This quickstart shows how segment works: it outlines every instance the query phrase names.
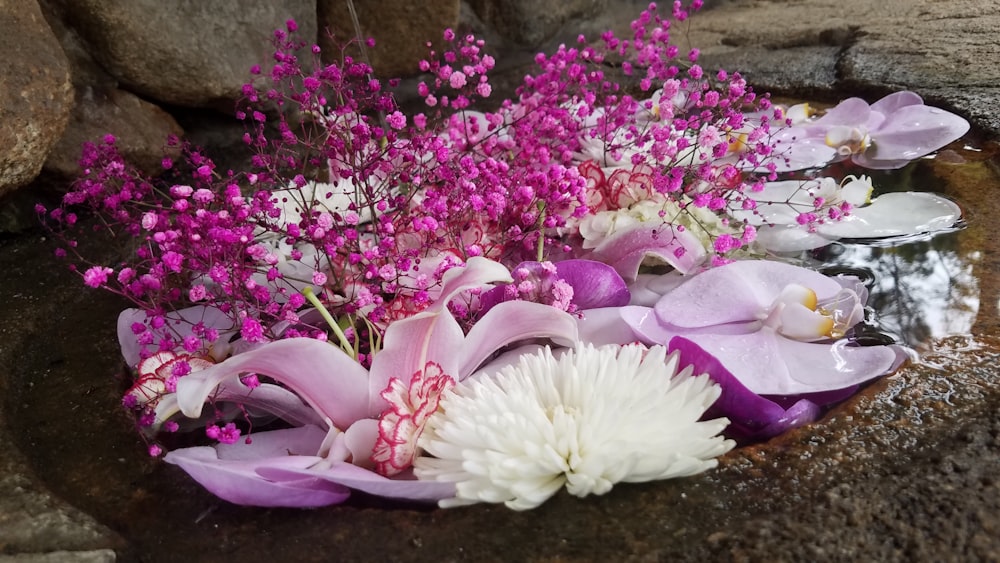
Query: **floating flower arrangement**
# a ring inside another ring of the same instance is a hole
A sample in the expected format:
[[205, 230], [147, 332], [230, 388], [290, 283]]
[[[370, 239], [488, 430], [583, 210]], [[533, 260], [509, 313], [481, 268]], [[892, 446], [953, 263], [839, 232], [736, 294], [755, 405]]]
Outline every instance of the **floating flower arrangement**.
[[[892, 372], [913, 353], [897, 344], [860, 345], [854, 330], [870, 313], [864, 280], [847, 274], [828, 276], [783, 259], [783, 252], [817, 248], [840, 239], [912, 236], [953, 229], [962, 217], [957, 204], [936, 194], [897, 192], [871, 197], [875, 188], [863, 169], [896, 169], [961, 137], [970, 127], [963, 118], [925, 104], [914, 92], [897, 92], [872, 104], [853, 97], [822, 113], [803, 105], [783, 107], [756, 93], [739, 74], [702, 69], [696, 49], [683, 52], [671, 40], [671, 26], [686, 20], [697, 1], [661, 17], [653, 4], [633, 23], [627, 40], [611, 34], [536, 56], [537, 67], [512, 98], [492, 103], [489, 73], [495, 64], [481, 40], [448, 32], [420, 66], [423, 112], [405, 115], [368, 65], [343, 51], [335, 64], [324, 63], [318, 47], [296, 39], [294, 21], [274, 34], [274, 65], [253, 70], [237, 112], [253, 155], [251, 169], [222, 171], [198, 149], [173, 138], [160, 178], [147, 177], [122, 158], [112, 137], [84, 147], [82, 175], [57, 209], [38, 209], [64, 243], [57, 252], [72, 259], [86, 286], [111, 290], [134, 304], [118, 318], [119, 344], [134, 377], [122, 400], [152, 454], [176, 465], [220, 498], [242, 505], [314, 507], [343, 502], [353, 491], [451, 506], [490, 501], [521, 510], [537, 506], [563, 488], [577, 496], [607, 493], [615, 484], [687, 476], [711, 469], [730, 448], [808, 424], [867, 382]], [[88, 263], [74, 236], [80, 208], [99, 217], [101, 228], [136, 242], [131, 259], [119, 264]], [[823, 176], [824, 167], [850, 161], [855, 176]]]

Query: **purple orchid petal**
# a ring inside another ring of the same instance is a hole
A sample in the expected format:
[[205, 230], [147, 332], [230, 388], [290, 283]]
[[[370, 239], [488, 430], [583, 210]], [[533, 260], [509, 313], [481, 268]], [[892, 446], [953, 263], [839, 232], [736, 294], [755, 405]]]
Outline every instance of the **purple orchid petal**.
[[447, 310], [447, 303], [462, 292], [492, 283], [513, 281], [509, 272], [502, 264], [480, 257], [469, 258], [465, 267], [452, 269], [445, 273], [441, 297], [426, 310], [411, 317], [392, 323], [385, 332], [383, 349], [375, 355], [370, 372], [370, 400], [369, 411], [375, 415], [381, 413], [388, 405], [380, 394], [388, 385], [391, 378], [397, 377], [407, 384], [414, 373], [423, 369], [428, 361], [438, 362], [446, 374], [458, 374], [460, 364], [456, 352], [461, 347], [465, 336], [459, 324]]
[[357, 420], [377, 413], [369, 413], [369, 383], [368, 371], [340, 349], [328, 343], [308, 338], [294, 338], [269, 343], [257, 349], [230, 358], [219, 364], [183, 377], [177, 382], [178, 405], [187, 417], [198, 417], [204, 403], [220, 384], [243, 373], [250, 372], [268, 376], [290, 388], [324, 417], [331, 419], [338, 428], [345, 428]]
[[851, 159], [854, 164], [873, 170], [896, 170], [909, 164], [913, 161], [909, 159], [883, 160], [870, 158], [863, 153], [852, 155]]
[[313, 477], [296, 476], [292, 479], [265, 479], [258, 474], [258, 470], [268, 467], [293, 467], [304, 468], [319, 462], [322, 458], [302, 452], [316, 452], [326, 433], [314, 425], [298, 428], [255, 433], [250, 444], [241, 441], [231, 445], [220, 444], [214, 447], [197, 447], [178, 449], [168, 453], [163, 460], [180, 467], [211, 493], [234, 504], [270, 507], [320, 507], [343, 502], [350, 494], [346, 487]]
[[[773, 155], [765, 163], [773, 163], [777, 173], [817, 168], [822, 167], [841, 158], [836, 149], [827, 145], [821, 132], [812, 132], [803, 127], [791, 127], [780, 130], [773, 138], [774, 148]], [[768, 169], [764, 166], [753, 167], [754, 172], [766, 173]]]
[[539, 338], [548, 338], [561, 345], [572, 346], [578, 338], [577, 322], [572, 315], [547, 305], [524, 301], [510, 301], [496, 305], [474, 325], [459, 346], [452, 347], [449, 353], [461, 358], [460, 367], [455, 374], [459, 380], [466, 378], [494, 353], [507, 345], [518, 341]]
[[602, 262], [582, 259], [569, 259], [555, 263], [558, 276], [573, 287], [574, 292], [571, 302], [580, 310], [604, 307], [615, 307], [628, 304], [630, 297], [629, 289], [621, 275], [610, 266]]
[[641, 224], [632, 228], [617, 232], [594, 249], [591, 258], [605, 263], [611, 266], [627, 281], [632, 281], [636, 278], [640, 265], [649, 257], [656, 258], [683, 273], [689, 272], [704, 261], [707, 255], [704, 246], [693, 234], [670, 225], [659, 225], [653, 226]]
[[739, 322], [759, 321], [784, 288], [791, 284], [798, 284], [812, 289], [821, 301], [832, 297], [840, 291], [841, 286], [830, 278], [815, 271], [779, 262], [766, 260], [743, 260], [707, 270], [692, 277], [688, 281], [664, 296], [654, 307], [657, 318], [663, 323], [678, 327], [695, 328]]
[[870, 117], [871, 108], [867, 102], [860, 98], [855, 97], [843, 100], [836, 106], [826, 111], [824, 115], [808, 126], [810, 128], [824, 129], [834, 126], [844, 126], [859, 127], [867, 125]]
[[850, 214], [837, 221], [829, 222], [819, 226], [817, 230], [819, 234], [830, 239], [845, 238], [879, 238], [927, 233], [952, 229], [961, 218], [962, 214], [960, 207], [949, 199], [932, 193], [922, 192], [890, 192], [877, 197], [869, 205], [853, 209]]
[[703, 418], [727, 417], [731, 422], [725, 433], [741, 440], [765, 439], [814, 421], [819, 416], [819, 406], [805, 398], [788, 409], [749, 390], [716, 358], [692, 341], [681, 337], [675, 337], [668, 343], [668, 352], [680, 352], [679, 365], [691, 365], [695, 374], [706, 373], [722, 388], [722, 393]]
[[[554, 263], [555, 271], [554, 277], [573, 287], [573, 296], [570, 302], [578, 310], [602, 307], [620, 306], [628, 303], [630, 296], [628, 287], [624, 280], [611, 266], [599, 261], [582, 259], [566, 259]], [[480, 297], [479, 312], [483, 314], [499, 303], [518, 299], [510, 289], [508, 284], [503, 284], [482, 293]], [[552, 275], [540, 261], [526, 261], [517, 265], [512, 271], [524, 269], [529, 272], [530, 277], [541, 280], [552, 279]]]
[[917, 93], [910, 91], [901, 91], [890, 94], [871, 104], [871, 111], [880, 113], [885, 116], [890, 115], [903, 108], [909, 106], [923, 105], [923, 100]]
[[798, 395], [838, 390], [866, 382], [890, 372], [896, 360], [896, 351], [890, 346], [855, 347], [847, 345], [847, 341], [839, 341], [833, 344], [796, 341], [782, 337], [770, 329], [765, 328], [753, 333], [740, 335], [696, 334], [684, 333], [683, 336], [715, 356], [748, 390], [761, 395]]
[[391, 479], [349, 463], [335, 463], [326, 468], [321, 464], [312, 468], [263, 466], [258, 470], [261, 476], [270, 479], [290, 480], [295, 479], [318, 479], [381, 497], [431, 502], [456, 496], [454, 482], [424, 481], [414, 479], [411, 471], [406, 471]]
[[757, 242], [766, 249], [775, 252], [794, 252], [824, 247], [836, 241], [817, 233], [811, 233], [797, 225], [764, 225], [757, 228]]
[[608, 307], [604, 308], [590, 309], [581, 312], [577, 321], [579, 332], [579, 342], [588, 343], [598, 346], [609, 344], [626, 344], [637, 340], [635, 333], [622, 316], [621, 307]]
[[786, 367], [788, 374], [788, 381], [773, 381], [777, 388], [772, 389], [761, 384], [756, 390], [762, 394], [789, 395], [830, 391], [857, 385], [889, 373], [897, 366], [898, 351], [896, 346], [854, 346], [842, 339], [831, 344], [802, 342], [781, 338], [775, 338], [776, 348]]
[[970, 125], [964, 118], [941, 109], [922, 105], [909, 105], [901, 108], [887, 117], [884, 123], [877, 130], [869, 132], [874, 144], [868, 151], [853, 158], [855, 163], [864, 166], [877, 161], [913, 160], [939, 149], [968, 132]]

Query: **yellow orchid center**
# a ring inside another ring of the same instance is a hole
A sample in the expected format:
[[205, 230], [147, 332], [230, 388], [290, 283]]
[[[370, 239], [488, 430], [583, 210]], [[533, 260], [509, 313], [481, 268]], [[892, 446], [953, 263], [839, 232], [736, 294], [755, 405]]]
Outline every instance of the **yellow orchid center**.
[[809, 103], [802, 103], [801, 104], [791, 105], [784, 113], [784, 117], [791, 122], [792, 125], [804, 123], [818, 113]]
[[727, 153], [736, 154], [744, 152], [748, 149], [748, 134], [744, 132], [737, 133], [727, 133], [728, 143]]
[[772, 327], [783, 336], [796, 340], [811, 341], [832, 337], [836, 327], [836, 323], [833, 317], [829, 312], [822, 309], [817, 310], [818, 304], [818, 299], [815, 291], [810, 288], [796, 284], [790, 284], [783, 289], [770, 308], [765, 324]]
[[847, 156], [864, 152], [871, 146], [871, 140], [866, 129], [861, 127], [839, 126], [835, 126], [830, 128], [825, 137], [825, 143], [829, 146], [835, 148], [840, 156]]

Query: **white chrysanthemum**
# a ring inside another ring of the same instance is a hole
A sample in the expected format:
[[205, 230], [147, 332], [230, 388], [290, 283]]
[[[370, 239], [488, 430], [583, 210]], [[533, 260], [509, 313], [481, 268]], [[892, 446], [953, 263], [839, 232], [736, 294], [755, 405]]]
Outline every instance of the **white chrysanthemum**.
[[725, 418], [698, 422], [707, 408], [719, 397], [722, 389], [705, 374], [693, 376], [691, 365], [678, 372], [678, 354], [667, 357], [662, 345], [647, 349], [639, 345], [593, 347], [582, 345], [554, 356], [549, 348], [521, 356], [519, 364], [507, 366], [494, 376], [472, 376], [449, 391], [442, 399], [437, 413], [430, 417], [419, 443], [428, 455], [414, 461], [417, 478], [455, 482], [457, 497], [441, 501], [442, 507], [483, 502], [503, 503], [519, 511], [536, 507], [565, 485], [569, 493], [579, 496], [607, 493], [616, 482], [638, 482], [692, 475], [717, 466], [714, 458], [730, 450], [735, 443], [718, 435], [729, 423]]

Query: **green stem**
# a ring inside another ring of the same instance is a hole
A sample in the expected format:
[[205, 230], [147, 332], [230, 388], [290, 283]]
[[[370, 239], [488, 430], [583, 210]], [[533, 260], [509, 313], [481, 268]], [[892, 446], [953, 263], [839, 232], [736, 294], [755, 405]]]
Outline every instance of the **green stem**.
[[312, 304], [323, 318], [329, 325], [339, 341], [341, 349], [353, 359], [357, 359], [357, 355], [343, 331], [335, 320], [314, 293], [311, 286], [307, 286], [302, 292], [303, 296]]
[[544, 241], [545, 243], [544, 228], [545, 212], [544, 207], [540, 204], [538, 224], [537, 262], [542, 262], [544, 257]]

